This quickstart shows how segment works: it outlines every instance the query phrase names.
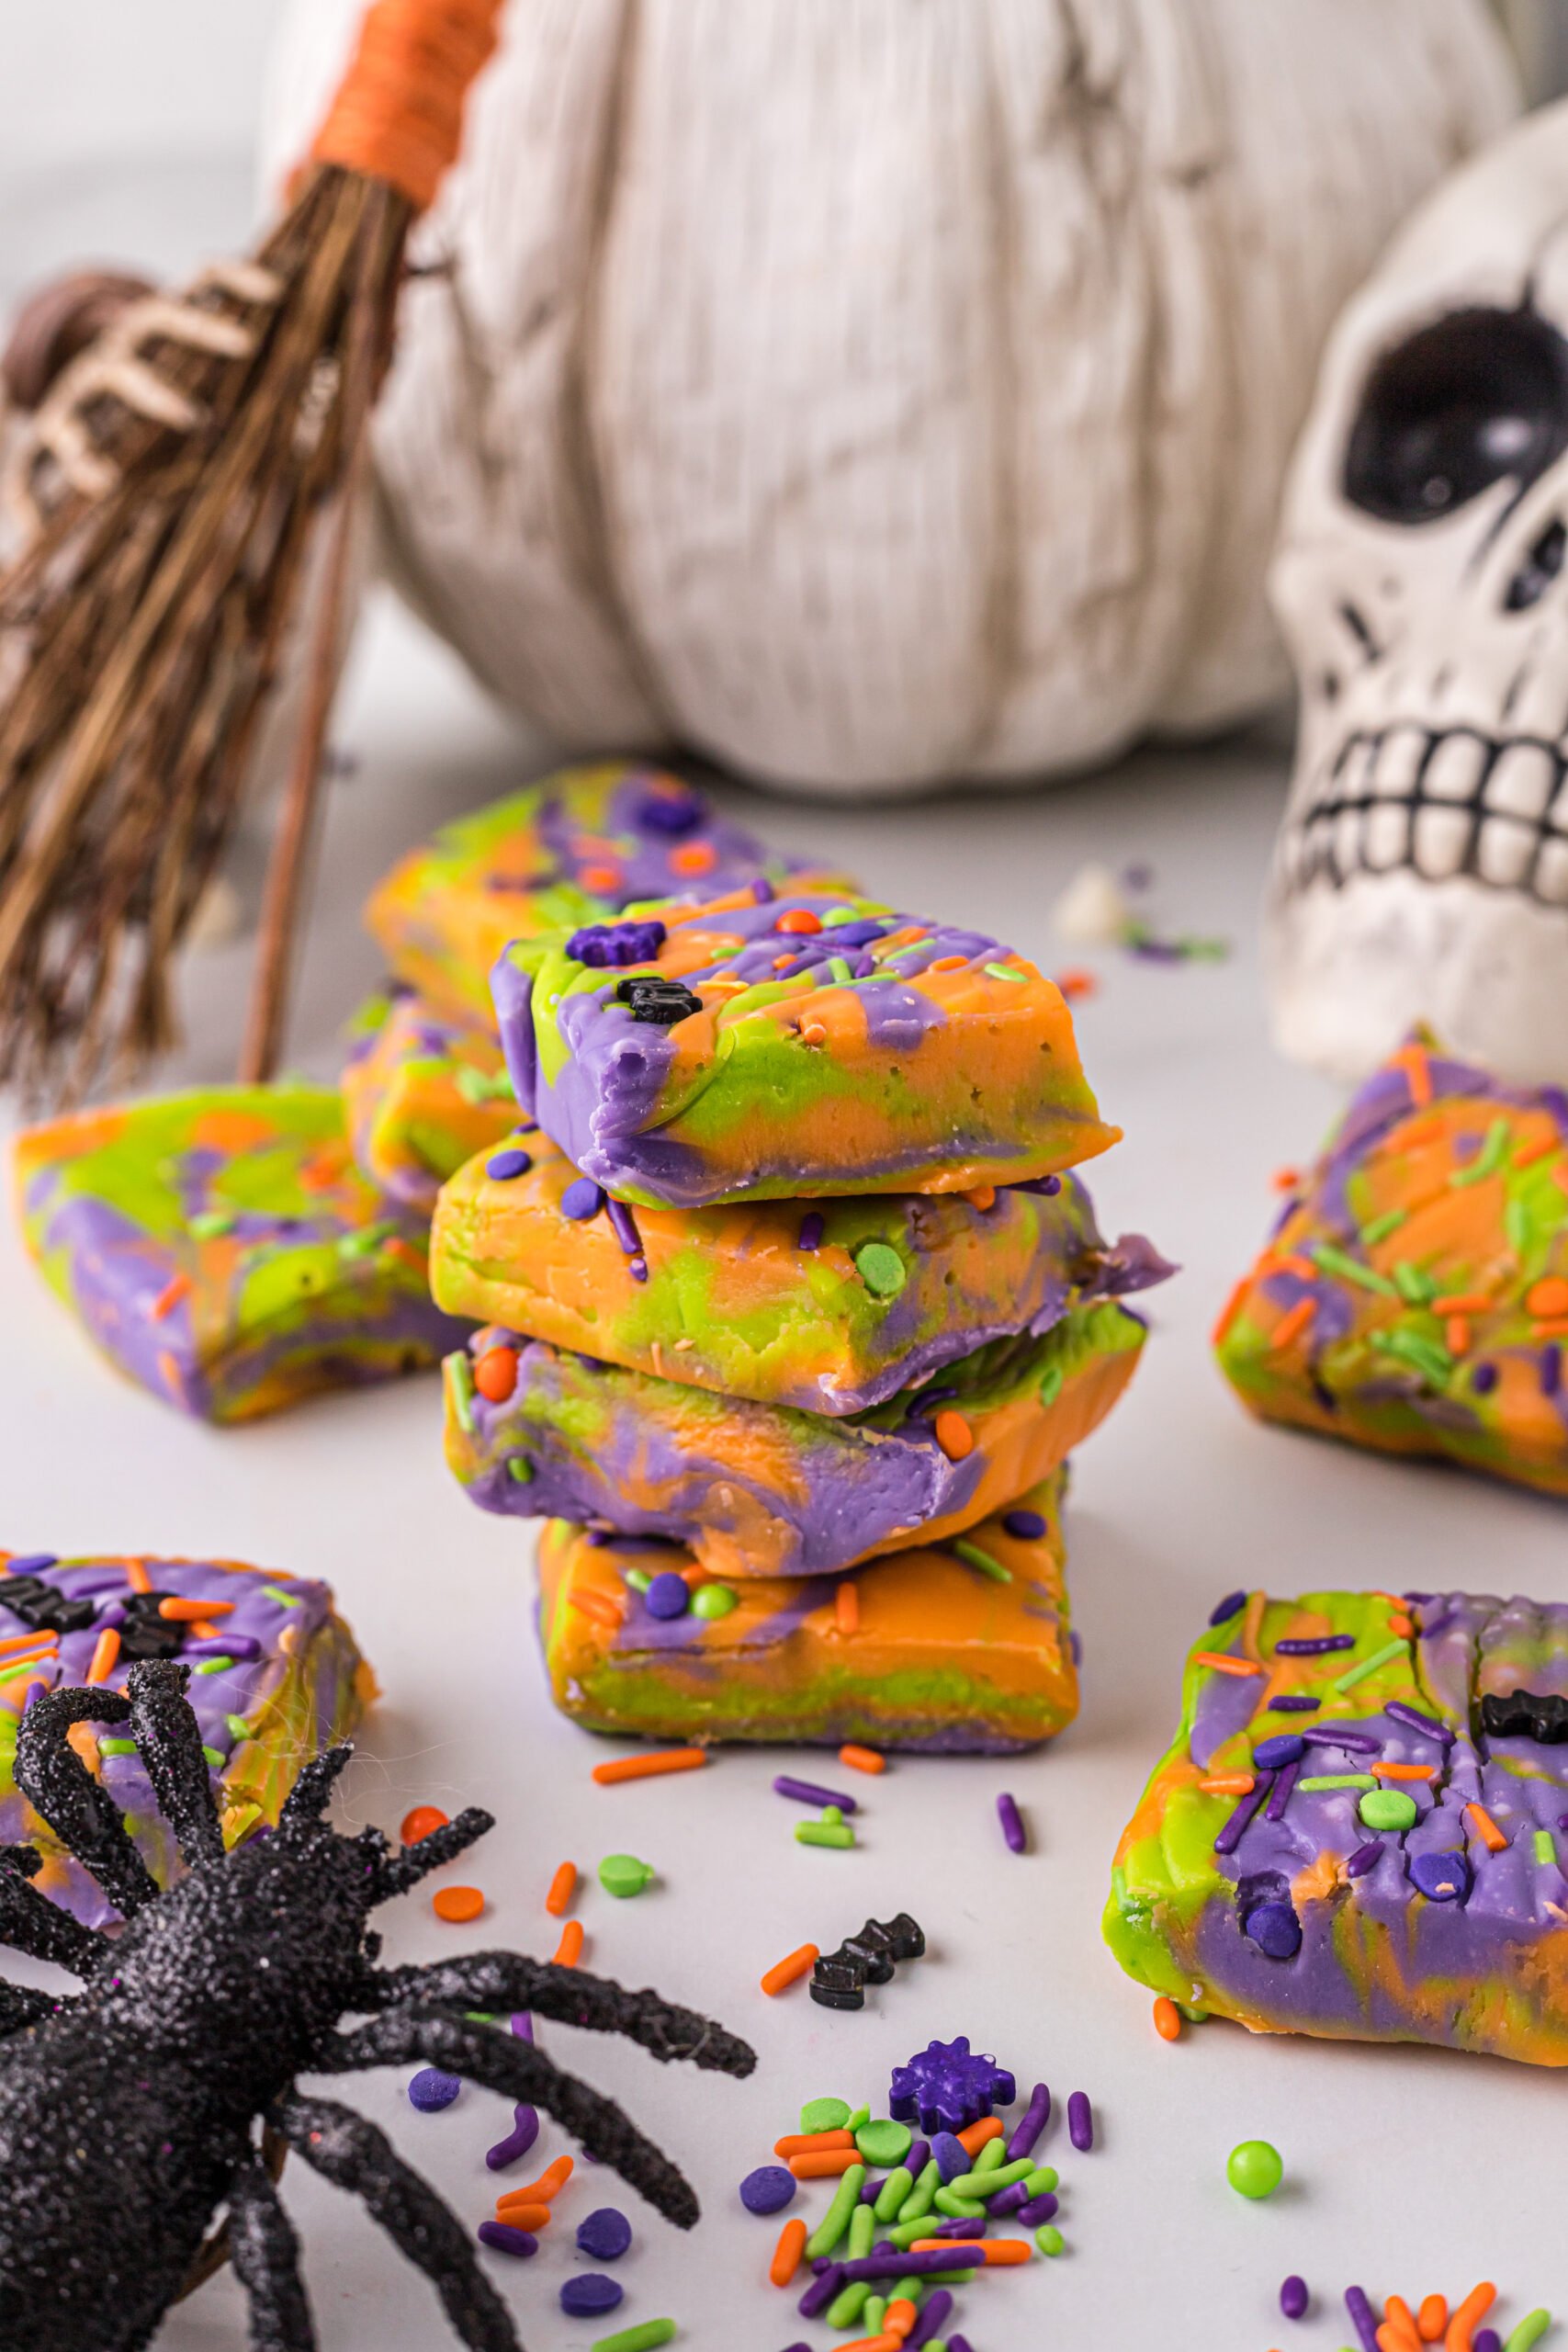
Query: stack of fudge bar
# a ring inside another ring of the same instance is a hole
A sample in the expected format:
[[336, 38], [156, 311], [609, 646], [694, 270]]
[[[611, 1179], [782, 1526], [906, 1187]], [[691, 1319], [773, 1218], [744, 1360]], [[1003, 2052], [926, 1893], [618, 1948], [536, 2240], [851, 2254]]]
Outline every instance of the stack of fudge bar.
[[1050, 1737], [1077, 1708], [1059, 1512], [1066, 1458], [1127, 1385], [1145, 1332], [1120, 1298], [1167, 1271], [1145, 1242], [1104, 1243], [1074, 1167], [1115, 1142], [1086, 1083], [1062, 993], [1021, 956], [987, 936], [909, 916], [834, 887], [762, 876], [697, 902], [671, 899], [506, 945], [491, 975], [501, 1048], [525, 1124], [478, 1151], [440, 1190], [432, 1239], [432, 1286], [439, 1306], [481, 1326], [446, 1363], [448, 1460], [483, 1508], [548, 1520], [540, 1550], [541, 1629], [555, 1702], [592, 1728], [682, 1740], [775, 1739], [957, 1750], [1010, 1750]]

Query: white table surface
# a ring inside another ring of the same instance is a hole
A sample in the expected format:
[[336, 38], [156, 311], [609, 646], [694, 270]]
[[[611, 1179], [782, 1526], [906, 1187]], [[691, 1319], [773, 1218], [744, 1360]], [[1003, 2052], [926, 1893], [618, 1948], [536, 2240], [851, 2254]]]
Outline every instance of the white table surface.
[[[764, 2280], [776, 2225], [743, 2214], [734, 2189], [813, 2094], [884, 2099], [889, 2068], [931, 2038], [966, 2032], [1029, 2082], [1089, 2090], [1100, 2121], [1093, 2155], [1073, 2156], [1059, 2117], [1042, 2153], [1062, 2169], [1067, 2256], [962, 2290], [963, 2324], [979, 2352], [1045, 2344], [1233, 2352], [1344, 2344], [1343, 2286], [1458, 2296], [1483, 2275], [1503, 2285], [1510, 2315], [1568, 2297], [1557, 2200], [1568, 2182], [1559, 2082], [1546, 2073], [1434, 2052], [1264, 2041], [1214, 2023], [1168, 2047], [1152, 2033], [1149, 1999], [1108, 1958], [1098, 1929], [1114, 1840], [1175, 1719], [1180, 1657], [1216, 1597], [1235, 1585], [1456, 1584], [1568, 1599], [1562, 1513], [1546, 1503], [1440, 1470], [1394, 1465], [1249, 1422], [1212, 1367], [1205, 1333], [1273, 1215], [1269, 1170], [1311, 1150], [1335, 1104], [1328, 1088], [1270, 1056], [1259, 1005], [1254, 913], [1284, 771], [1280, 736], [1133, 762], [1115, 774], [1028, 797], [964, 796], [875, 812], [723, 796], [779, 842], [841, 857], [893, 902], [987, 926], [1048, 963], [1094, 963], [1103, 983], [1078, 1022], [1087, 1068], [1128, 1138], [1093, 1173], [1104, 1223], [1146, 1228], [1184, 1270], [1149, 1301], [1154, 1330], [1130, 1398], [1081, 1453], [1068, 1521], [1070, 1584], [1085, 1650], [1082, 1716], [1052, 1749], [1015, 1761], [907, 1759], [869, 1783], [853, 1855], [802, 1849], [770, 1777], [798, 1756], [727, 1751], [702, 1775], [604, 1790], [588, 1777], [604, 1747], [551, 1712], [532, 1637], [530, 1532], [474, 1510], [445, 1470], [433, 1375], [225, 1432], [186, 1422], [109, 1372], [31, 1273], [9, 1220], [0, 1227], [0, 1540], [18, 1549], [214, 1551], [331, 1578], [385, 1688], [345, 1785], [344, 1818], [394, 1826], [412, 1803], [490, 1805], [499, 1826], [457, 1874], [483, 1885], [491, 1906], [480, 1929], [444, 1928], [418, 1895], [382, 1915], [395, 1960], [486, 1945], [554, 1949], [542, 1899], [556, 1862], [630, 1849], [658, 1866], [659, 1884], [633, 1905], [584, 1891], [589, 1963], [707, 2008], [756, 2042], [759, 2070], [742, 2086], [551, 2028], [547, 2046], [619, 2095], [691, 2170], [707, 2215], [685, 2238], [593, 2175], [573, 2184], [535, 2263], [494, 2266], [529, 2346], [575, 2352], [605, 2329], [559, 2312], [575, 2220], [600, 2200], [637, 2208], [620, 2323], [669, 2312], [694, 2352], [761, 2352], [825, 2336]], [[480, 803], [544, 763], [384, 597], [361, 643], [337, 733], [358, 764], [332, 788], [291, 1059], [321, 1075], [336, 1068], [336, 1027], [378, 968], [355, 910], [372, 876], [439, 817]], [[286, 2177], [325, 2346], [344, 2352], [432, 2352], [447, 2339], [432, 2295], [361, 2213], [293, 2162]], [[1227, 933], [1230, 961], [1173, 968], [1057, 949], [1044, 920], [1051, 899], [1089, 856], [1153, 866], [1152, 913], [1168, 928]], [[822, 1943], [902, 1906], [923, 1921], [931, 1951], [852, 2016], [759, 1994], [761, 1971], [807, 1938]], [[482, 2154], [504, 2123], [502, 2102], [472, 2088], [441, 2116], [420, 2116], [394, 2075], [360, 2078], [350, 2092], [476, 2224], [494, 2190]], [[189, 964], [189, 1040], [169, 1080], [220, 1080], [232, 1055], [250, 946], [243, 941]], [[242, 2352], [242, 2299], [225, 2278], [166, 2323], [164, 2352]], [[1246, 2205], [1224, 2184], [1226, 2151], [1257, 2134], [1280, 2145], [1289, 2186], [1269, 2204]], [[1004, 1850], [992, 1811], [1000, 1787], [1013, 1789], [1033, 1830], [1027, 1859]], [[1294, 2270], [1314, 2289], [1314, 2316], [1294, 2329], [1278, 2317], [1279, 2282]]]

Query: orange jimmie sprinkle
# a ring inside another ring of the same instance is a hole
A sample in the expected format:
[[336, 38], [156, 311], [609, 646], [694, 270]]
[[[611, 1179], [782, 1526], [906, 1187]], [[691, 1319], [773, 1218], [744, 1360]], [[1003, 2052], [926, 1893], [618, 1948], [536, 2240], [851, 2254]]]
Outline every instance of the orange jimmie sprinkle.
[[771, 2283], [781, 2288], [787, 2287], [795, 2278], [804, 2253], [807, 2233], [806, 2222], [796, 2216], [784, 2223], [772, 2258], [769, 2273]]
[[547, 1895], [545, 1907], [550, 1916], [558, 1917], [565, 1913], [576, 1889], [578, 1871], [574, 1862], [567, 1860], [559, 1864], [554, 1874]]
[[814, 1966], [819, 1955], [819, 1948], [811, 1942], [803, 1945], [766, 1972], [760, 1980], [761, 1989], [765, 1995], [777, 1996], [807, 1973]]
[[846, 1743], [839, 1749], [839, 1759], [845, 1767], [869, 1774], [880, 1774], [886, 1770], [886, 1759], [877, 1752], [854, 1743]]
[[574, 1968], [581, 1958], [584, 1941], [584, 1930], [581, 1920], [572, 1919], [566, 1922], [557, 1949], [552, 1957], [555, 1963]]
[[592, 1768], [592, 1777], [599, 1785], [612, 1785], [640, 1779], [692, 1770], [705, 1767], [709, 1762], [709, 1751], [703, 1747], [690, 1747], [630, 1756], [602, 1763]]

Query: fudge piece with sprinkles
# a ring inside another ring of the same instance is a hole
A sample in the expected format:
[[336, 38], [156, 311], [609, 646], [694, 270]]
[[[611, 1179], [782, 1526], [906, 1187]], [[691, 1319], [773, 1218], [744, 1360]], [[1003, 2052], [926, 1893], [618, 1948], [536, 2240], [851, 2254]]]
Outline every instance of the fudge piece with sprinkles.
[[380, 1380], [434, 1362], [462, 1339], [465, 1328], [436, 1309], [428, 1291], [426, 1224], [375, 1191], [353, 1162], [337, 1091], [299, 1085], [202, 1090], [62, 1118], [23, 1132], [16, 1142], [16, 1174], [24, 1239], [47, 1280], [104, 1353], [127, 1375], [180, 1410], [221, 1423], [254, 1418], [325, 1389]]
[[431, 1238], [431, 1283], [446, 1310], [630, 1368], [746, 1398], [836, 1416], [863, 1411], [1005, 1333], [1043, 1333], [1073, 1306], [1143, 1289], [1172, 1270], [1140, 1235], [1104, 1241], [1087, 1193], [1073, 1175], [965, 1194], [865, 1194], [800, 1206], [784, 1199], [693, 1210], [626, 1209], [578, 1172], [541, 1130], [516, 1139], [517, 1149], [478, 1156], [442, 1189]]
[[511, 944], [491, 978], [502, 1044], [519, 1100], [584, 1174], [630, 1204], [693, 1207], [740, 1198], [964, 1190], [1041, 1178], [1106, 1150], [1121, 1132], [1102, 1123], [1081, 1069], [1070, 1013], [1059, 989], [1023, 957], [987, 935], [901, 914], [866, 899], [756, 886], [700, 904], [635, 907], [621, 922]]
[[1214, 1335], [1219, 1363], [1243, 1400], [1258, 1415], [1395, 1453], [1432, 1455], [1555, 1493], [1568, 1493], [1568, 1093], [1507, 1085], [1416, 1035], [1359, 1091], [1315, 1166], [1294, 1183], [1270, 1240], [1227, 1305]]
[[1041, 1337], [997, 1340], [866, 1413], [838, 1419], [723, 1396], [488, 1329], [446, 1362], [446, 1460], [475, 1502], [497, 1513], [558, 1517], [684, 1544], [707, 1574], [742, 1577], [832, 1575], [874, 1555], [956, 1538], [1047, 1476], [1110, 1411], [1130, 1381], [1145, 1333], [1141, 1322], [1112, 1301], [1075, 1308]]
[[[186, 1692], [200, 1727], [227, 1846], [276, 1824], [282, 1804], [301, 1768], [320, 1751], [346, 1738], [375, 1693], [374, 1679], [325, 1583], [226, 1561], [109, 1555], [72, 1557], [0, 1553], [0, 1843], [36, 1842], [45, 1859], [33, 1885], [95, 1928], [118, 1916], [101, 1890], [22, 1796], [13, 1779], [17, 1724], [34, 1691], [96, 1682], [123, 1694], [130, 1665], [149, 1657], [178, 1657], [192, 1668]], [[83, 1723], [71, 1743], [113, 1802], [154, 1877], [165, 1886], [178, 1869], [175, 1841], [130, 1736]]]
[[1324, 1591], [1291, 1602], [1238, 1591], [1224, 1600], [1187, 1661], [1180, 1726], [1119, 1845], [1104, 1932], [1129, 1973], [1192, 2011], [1226, 2016], [1258, 2030], [1382, 2041], [1421, 2041], [1554, 2066], [1568, 2061], [1568, 1605], [1450, 1593], [1404, 1595]]
[[635, 1539], [608, 1540], [558, 1520], [547, 1525], [539, 1550], [540, 1630], [552, 1698], [562, 1712], [592, 1729], [685, 1742], [868, 1743], [877, 1747], [953, 1753], [1004, 1753], [1038, 1745], [1066, 1726], [1077, 1710], [1077, 1683], [1068, 1622], [1060, 1513], [1061, 1471], [973, 1532], [991, 1567], [982, 1570], [946, 1547], [913, 1547], [871, 1563], [851, 1578], [757, 1579], [731, 1586], [705, 1579], [689, 1551]]
[[444, 1018], [415, 993], [378, 995], [360, 1011], [340, 1086], [355, 1163], [378, 1191], [429, 1217], [443, 1182], [476, 1153], [488, 1153], [515, 1127], [520, 1115], [494, 1034], [474, 1022]]
[[632, 900], [719, 892], [761, 875], [782, 884], [796, 874], [834, 888], [846, 878], [830, 867], [771, 853], [749, 831], [717, 814], [705, 795], [678, 776], [639, 763], [612, 762], [568, 767], [442, 828], [430, 842], [405, 856], [378, 886], [366, 909], [366, 921], [398, 976], [415, 984], [439, 1011], [490, 1022], [489, 970], [507, 943], [520, 937], [609, 920]]

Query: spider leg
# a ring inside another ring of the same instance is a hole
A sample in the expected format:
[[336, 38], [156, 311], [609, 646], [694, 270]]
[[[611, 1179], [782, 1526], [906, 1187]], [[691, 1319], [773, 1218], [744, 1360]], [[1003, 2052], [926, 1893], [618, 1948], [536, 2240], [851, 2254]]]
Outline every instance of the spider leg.
[[344, 1743], [319, 1754], [303, 1766], [283, 1803], [279, 1815], [279, 1832], [284, 1834], [290, 1826], [318, 1820], [330, 1800], [333, 1785], [354, 1754], [352, 1744]]
[[[85, 1982], [94, 1974], [109, 1946], [107, 1939], [43, 1896], [28, 1883], [39, 1860], [31, 1849], [0, 1849], [0, 1942], [30, 1957], [55, 1963]], [[17, 1854], [28, 1856], [32, 1864], [32, 1870], [14, 1860]]]
[[73, 2006], [75, 1996], [59, 1996], [35, 1988], [20, 1986], [0, 1977], [0, 2041]]
[[229, 2191], [229, 2248], [233, 2267], [250, 2302], [250, 2352], [317, 2352], [317, 2338], [299, 2267], [297, 2238], [264, 2163], [253, 2148], [234, 2174]]
[[412, 1846], [401, 1847], [384, 1860], [377, 1873], [374, 1900], [376, 1904], [405, 1892], [457, 1856], [494, 1826], [493, 1816], [479, 1808], [466, 1808], [456, 1819], [434, 1830]]
[[312, 2056], [312, 2070], [335, 2074], [418, 2060], [479, 2082], [515, 2103], [529, 2102], [554, 2115], [595, 2159], [613, 2167], [657, 2210], [679, 2226], [689, 2229], [700, 2215], [696, 2197], [680, 2171], [635, 2127], [616, 2105], [562, 2070], [535, 2046], [450, 2012], [423, 2008], [390, 2012], [347, 2034], [330, 2038]]
[[378, 2011], [410, 2004], [464, 2009], [527, 2010], [585, 2029], [623, 2034], [662, 2061], [686, 2059], [702, 2068], [744, 2076], [752, 2071], [756, 2057], [749, 2046], [711, 2020], [666, 2002], [651, 1989], [633, 1992], [583, 1972], [504, 1951], [494, 1951], [369, 1973], [362, 1992], [365, 2007]]
[[433, 2189], [398, 2156], [385, 2134], [367, 2120], [336, 2102], [290, 2092], [278, 2103], [276, 2120], [288, 2141], [309, 2165], [335, 2185], [359, 2196], [404, 2256], [427, 2274], [435, 2287], [453, 2328], [471, 2352], [522, 2352], [512, 2319], [479, 2267], [463, 2228]]
[[164, 1817], [175, 1830], [179, 1850], [188, 1868], [222, 1860], [224, 1849], [216, 1804], [197, 1717], [186, 1696], [190, 1668], [173, 1660], [145, 1660], [132, 1665], [128, 1679], [130, 1733]]
[[14, 1771], [17, 1785], [69, 1850], [127, 1918], [159, 1894], [159, 1888], [124, 1826], [119, 1810], [68, 1744], [67, 1733], [76, 1722], [126, 1724], [131, 1716], [130, 1700], [108, 1688], [89, 1686], [56, 1690], [39, 1696], [24, 1713], [17, 1731]]

